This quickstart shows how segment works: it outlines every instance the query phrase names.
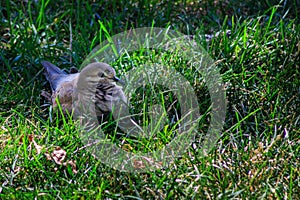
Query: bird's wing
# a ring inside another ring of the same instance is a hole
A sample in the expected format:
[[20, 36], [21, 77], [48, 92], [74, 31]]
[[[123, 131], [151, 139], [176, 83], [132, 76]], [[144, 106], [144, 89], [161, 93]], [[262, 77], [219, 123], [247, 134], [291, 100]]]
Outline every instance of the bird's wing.
[[60, 85], [64, 78], [65, 78], [69, 75], [62, 70], [53, 64], [47, 61], [42, 61], [41, 63], [43, 66], [45, 70], [45, 74], [47, 79], [49, 82], [53, 91], [55, 91], [59, 85]]

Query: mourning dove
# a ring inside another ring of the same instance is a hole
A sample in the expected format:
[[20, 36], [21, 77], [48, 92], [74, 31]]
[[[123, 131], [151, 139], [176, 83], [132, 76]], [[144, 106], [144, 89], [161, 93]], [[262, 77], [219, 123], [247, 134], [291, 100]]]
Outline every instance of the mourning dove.
[[80, 112], [78, 114], [89, 112], [93, 115], [96, 112], [97, 117], [113, 112], [113, 108], [120, 110], [113, 116], [119, 118], [119, 127], [126, 131], [136, 130], [134, 134], [137, 134], [137, 130], [143, 130], [129, 117], [129, 113], [127, 105], [127, 99], [121, 87], [116, 83], [121, 81], [116, 76], [115, 70], [109, 65], [105, 63], [99, 62], [92, 63], [83, 68], [82, 71], [68, 74], [53, 64], [47, 61], [42, 61], [41, 63], [45, 70], [46, 77], [50, 84], [52, 90], [51, 101], [54, 111], [58, 106], [57, 102], [58, 100], [64, 113]]

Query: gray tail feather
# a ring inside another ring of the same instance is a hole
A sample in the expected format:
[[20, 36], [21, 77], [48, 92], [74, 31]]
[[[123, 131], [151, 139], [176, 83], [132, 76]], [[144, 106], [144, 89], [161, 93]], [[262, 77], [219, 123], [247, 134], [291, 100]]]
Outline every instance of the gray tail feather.
[[47, 61], [42, 61], [41, 63], [43, 66], [45, 70], [45, 75], [51, 86], [52, 90], [55, 90], [58, 84], [58, 82], [59, 78], [65, 75], [66, 75], [66, 73], [53, 64]]

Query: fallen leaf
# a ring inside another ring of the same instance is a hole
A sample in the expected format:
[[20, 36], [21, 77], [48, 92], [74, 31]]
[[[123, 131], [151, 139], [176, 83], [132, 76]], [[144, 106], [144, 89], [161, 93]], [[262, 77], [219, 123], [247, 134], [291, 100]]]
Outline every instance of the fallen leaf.
[[62, 147], [56, 147], [56, 148], [51, 155], [52, 155], [52, 157], [55, 162], [56, 163], [60, 165], [62, 165], [62, 161], [65, 159], [66, 155], [66, 151], [61, 148]]

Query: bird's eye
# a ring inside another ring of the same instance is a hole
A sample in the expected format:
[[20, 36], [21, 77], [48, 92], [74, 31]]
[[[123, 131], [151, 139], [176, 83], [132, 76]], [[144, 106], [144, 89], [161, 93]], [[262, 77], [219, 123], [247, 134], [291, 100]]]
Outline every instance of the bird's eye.
[[98, 74], [99, 77], [104, 77], [104, 73], [100, 72]]

